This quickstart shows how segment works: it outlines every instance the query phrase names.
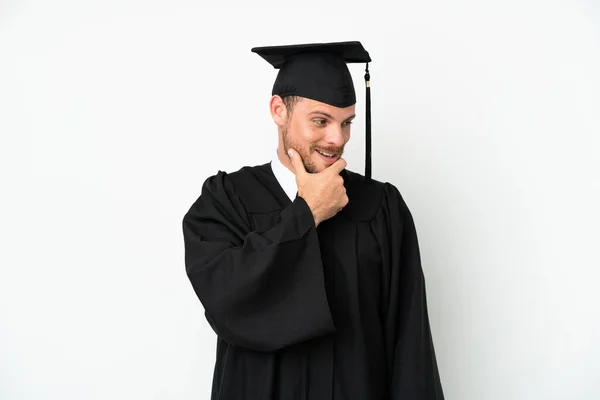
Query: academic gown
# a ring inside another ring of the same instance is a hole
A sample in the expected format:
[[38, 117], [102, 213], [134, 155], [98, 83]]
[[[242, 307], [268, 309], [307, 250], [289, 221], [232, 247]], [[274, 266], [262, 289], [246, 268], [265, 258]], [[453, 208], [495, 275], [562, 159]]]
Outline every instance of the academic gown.
[[424, 280], [413, 218], [400, 193], [392, 184], [366, 180], [362, 175], [346, 170], [341, 171], [349, 202], [341, 212], [316, 226], [306, 201], [298, 195], [292, 202], [277, 181], [269, 163], [229, 173], [221, 171], [204, 181], [201, 194], [183, 218], [186, 271], [192, 286], [205, 309], [205, 317], [217, 335], [217, 351], [211, 399], [216, 400], [377, 400], [381, 399], [416, 400], [441, 400], [443, 395], [429, 323]]

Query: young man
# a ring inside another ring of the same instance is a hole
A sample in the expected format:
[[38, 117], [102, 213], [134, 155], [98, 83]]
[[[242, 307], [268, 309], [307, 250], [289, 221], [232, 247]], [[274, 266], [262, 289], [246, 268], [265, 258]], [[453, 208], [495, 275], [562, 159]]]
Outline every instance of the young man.
[[346, 62], [370, 62], [370, 57], [359, 42], [256, 48], [252, 49], [280, 70], [273, 89], [269, 110], [278, 128], [279, 142], [277, 153], [271, 163], [245, 168], [230, 174], [220, 171], [205, 181], [201, 195], [183, 219], [186, 271], [194, 289], [205, 309], [205, 315], [218, 337], [212, 399], [345, 400], [440, 400], [443, 396], [428, 319], [425, 288], [416, 233], [411, 214], [397, 189], [392, 184], [379, 182], [370, 177], [370, 157], [367, 153], [367, 177], [345, 169], [346, 163], [341, 157], [350, 136], [350, 125], [355, 115], [356, 94]]

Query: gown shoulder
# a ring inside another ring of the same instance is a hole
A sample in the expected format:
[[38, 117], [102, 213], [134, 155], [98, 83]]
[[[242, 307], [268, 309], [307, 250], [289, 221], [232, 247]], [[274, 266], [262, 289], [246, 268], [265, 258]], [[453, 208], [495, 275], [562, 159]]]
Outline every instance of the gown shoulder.
[[349, 170], [343, 170], [342, 175], [349, 200], [348, 205], [339, 213], [347, 218], [356, 222], [363, 221], [370, 221], [381, 215], [380, 211], [389, 211], [388, 209], [392, 207], [398, 207], [398, 210], [402, 212], [406, 206], [398, 188], [389, 182], [385, 182], [374, 179], [367, 180], [365, 176]]
[[267, 213], [283, 209], [285, 205], [287, 197], [278, 184], [270, 169], [270, 163], [253, 166], [245, 166], [233, 172], [228, 172], [220, 170], [206, 179], [203, 186], [203, 193], [209, 193], [215, 195], [215, 197], [225, 197], [231, 201], [242, 204], [245, 212], [250, 213]]

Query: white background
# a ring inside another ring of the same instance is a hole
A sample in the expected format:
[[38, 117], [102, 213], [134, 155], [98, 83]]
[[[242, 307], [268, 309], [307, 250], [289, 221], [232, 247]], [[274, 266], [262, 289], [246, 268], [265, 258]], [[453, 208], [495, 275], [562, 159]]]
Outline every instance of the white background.
[[[596, 1], [422, 1], [338, 3], [284, 1], [246, 5], [195, 1], [1, 1], [0, 8], [0, 165], [2, 175], [0, 277], [0, 399], [209, 399], [215, 339], [184, 272], [181, 220], [210, 174], [268, 162], [276, 147], [276, 129], [268, 113], [268, 101], [276, 71], [249, 49], [255, 46], [313, 42], [360, 40], [371, 54], [374, 178], [396, 184], [414, 214], [421, 245], [432, 327], [444, 389], [448, 400], [600, 400], [599, 228], [600, 224], [600, 7]], [[348, 168], [363, 173], [364, 102], [363, 65], [352, 65], [359, 114], [347, 152]]]

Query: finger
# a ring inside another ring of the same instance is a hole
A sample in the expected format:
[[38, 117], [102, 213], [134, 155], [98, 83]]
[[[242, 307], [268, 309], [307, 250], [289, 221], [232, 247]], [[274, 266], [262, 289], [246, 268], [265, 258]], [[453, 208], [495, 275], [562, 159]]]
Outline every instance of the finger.
[[302, 158], [298, 152], [291, 148], [287, 151], [289, 156], [296, 175], [300, 175], [308, 173], [307, 172], [303, 163], [303, 162]]
[[338, 174], [347, 166], [347, 162], [342, 158], [338, 160], [333, 164], [329, 167], [324, 170], [326, 171], [331, 170], [332, 173]]

